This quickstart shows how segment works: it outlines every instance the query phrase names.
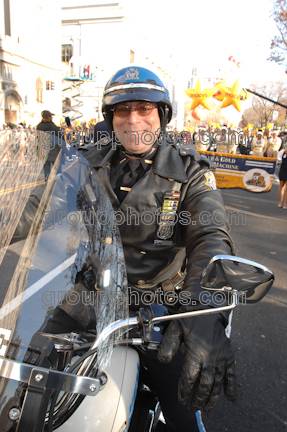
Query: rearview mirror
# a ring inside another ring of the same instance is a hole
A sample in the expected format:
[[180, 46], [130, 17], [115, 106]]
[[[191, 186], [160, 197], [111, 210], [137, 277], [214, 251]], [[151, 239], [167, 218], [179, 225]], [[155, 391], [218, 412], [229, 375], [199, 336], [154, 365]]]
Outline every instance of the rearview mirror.
[[240, 294], [245, 296], [246, 303], [255, 303], [261, 300], [269, 291], [274, 281], [274, 274], [266, 267], [258, 263], [234, 256], [226, 255], [219, 255], [212, 258], [208, 265], [203, 271], [200, 284], [203, 289], [221, 291], [228, 291], [237, 290]]

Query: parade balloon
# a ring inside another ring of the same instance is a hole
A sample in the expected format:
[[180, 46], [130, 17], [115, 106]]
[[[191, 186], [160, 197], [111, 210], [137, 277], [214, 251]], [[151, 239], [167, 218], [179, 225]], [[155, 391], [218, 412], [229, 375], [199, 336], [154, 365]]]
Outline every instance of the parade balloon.
[[234, 63], [234, 65], [235, 63], [237, 67], [240, 68], [241, 64], [240, 62], [236, 60], [233, 56], [230, 56], [228, 59], [228, 61], [230, 61]]
[[189, 97], [193, 99], [191, 106], [191, 111], [200, 105], [210, 110], [210, 105], [208, 101], [207, 103], [207, 99], [214, 95], [214, 94], [218, 90], [214, 88], [210, 88], [202, 90], [200, 80], [199, 78], [196, 84], [195, 89], [189, 89], [185, 90], [185, 92]]
[[[229, 84], [228, 84], [226, 79], [224, 77], [222, 80], [215, 84], [216, 92], [213, 96], [216, 100], [221, 101], [223, 101], [225, 92], [228, 91], [225, 89], [229, 89], [230, 90]], [[221, 90], [223, 89], [224, 91]]]
[[[231, 93], [231, 88], [229, 82], [228, 84], [226, 78], [222, 78], [219, 82], [215, 84], [215, 89], [216, 87], [217, 91], [213, 96], [216, 100], [221, 101], [225, 98], [225, 94], [227, 93]], [[241, 90], [240, 95], [240, 100], [244, 100], [253, 95], [245, 90]], [[240, 67], [241, 63], [237, 61], [235, 57], [234, 56], [230, 56], [227, 61], [230, 61], [235, 64], [236, 64], [237, 67]]]
[[[214, 86], [218, 89], [218, 92], [213, 95], [213, 97], [220, 101], [223, 101], [224, 97], [225, 97], [226, 93], [231, 93], [231, 86], [230, 88], [227, 84], [226, 86], [226, 79], [222, 80]], [[240, 92], [240, 100], [243, 101], [247, 99], [252, 96], [252, 93], [242, 89]]]
[[208, 115], [208, 112], [201, 106], [199, 106], [192, 110], [191, 114], [194, 119], [200, 121], [205, 121]]
[[191, 114], [192, 116], [195, 120], [200, 121], [200, 119], [198, 115], [197, 114], [196, 110], [192, 110]]
[[241, 90], [239, 84], [239, 80], [237, 80], [233, 85], [229, 92], [226, 92], [222, 103], [221, 108], [227, 107], [231, 105], [233, 105], [240, 113], [241, 111], [241, 103], [240, 105], [241, 99], [240, 92]]

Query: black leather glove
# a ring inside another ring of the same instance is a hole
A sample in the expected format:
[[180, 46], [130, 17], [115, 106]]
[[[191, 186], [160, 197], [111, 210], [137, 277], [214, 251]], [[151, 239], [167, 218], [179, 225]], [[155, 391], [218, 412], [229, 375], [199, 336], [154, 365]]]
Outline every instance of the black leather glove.
[[225, 335], [224, 317], [220, 314], [211, 314], [213, 315], [200, 316], [172, 321], [169, 325], [164, 335], [159, 349], [158, 358], [161, 362], [169, 363], [178, 350], [183, 341], [185, 345], [185, 351], [181, 376], [178, 389], [178, 398], [181, 403], [188, 403], [189, 409], [196, 411], [203, 408], [206, 412], [212, 411], [219, 398], [222, 385], [223, 386], [226, 399], [233, 401], [237, 399], [237, 392], [235, 368], [235, 360], [231, 348], [230, 340]]

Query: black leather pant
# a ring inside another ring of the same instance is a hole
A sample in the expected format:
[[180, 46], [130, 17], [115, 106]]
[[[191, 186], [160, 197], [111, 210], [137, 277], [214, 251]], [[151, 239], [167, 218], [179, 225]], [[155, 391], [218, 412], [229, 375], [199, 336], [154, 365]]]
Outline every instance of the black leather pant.
[[147, 368], [152, 388], [155, 392], [160, 402], [162, 411], [167, 425], [158, 425], [156, 431], [179, 432], [200, 432], [204, 430], [203, 428], [199, 429], [197, 418], [195, 412], [188, 410], [187, 405], [184, 405], [178, 402], [178, 383], [181, 373], [183, 358], [183, 346], [169, 364], [161, 363], [157, 358], [157, 351], [148, 351], [144, 352], [139, 349], [141, 364]]

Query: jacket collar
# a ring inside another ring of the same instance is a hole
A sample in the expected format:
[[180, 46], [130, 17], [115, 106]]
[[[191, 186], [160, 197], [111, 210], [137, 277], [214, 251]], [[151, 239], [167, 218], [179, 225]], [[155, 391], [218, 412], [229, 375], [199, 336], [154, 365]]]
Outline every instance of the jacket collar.
[[154, 160], [153, 169], [154, 173], [162, 177], [174, 180], [185, 184], [188, 180], [182, 158], [180, 154], [179, 149], [172, 145], [167, 144], [164, 140], [158, 147], [157, 153]]
[[97, 148], [97, 145], [90, 150], [85, 154], [84, 155], [91, 165], [95, 168], [105, 167], [110, 160], [114, 157], [115, 153], [117, 150], [112, 149], [112, 148], [111, 144], [105, 146], [100, 149]]
[[[183, 183], [186, 183], [188, 180], [182, 158], [180, 154], [179, 149], [172, 145], [167, 144], [164, 140], [158, 147], [157, 152], [155, 156], [153, 166], [153, 170], [154, 174]], [[85, 155], [93, 167], [94, 166], [96, 168], [105, 167], [111, 160], [114, 156], [117, 150], [113, 150], [110, 144], [109, 146], [105, 146], [102, 150], [98, 150], [95, 148], [90, 151]]]

